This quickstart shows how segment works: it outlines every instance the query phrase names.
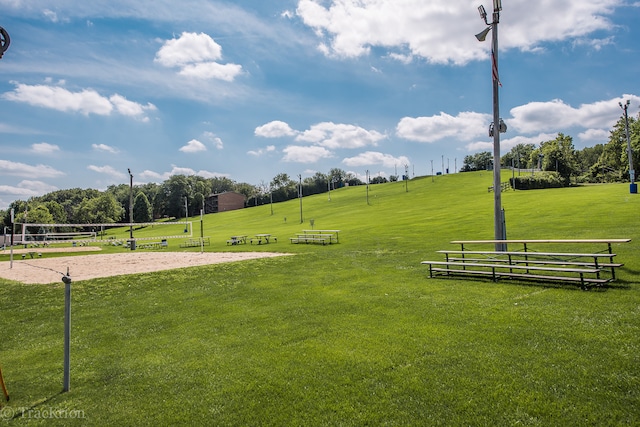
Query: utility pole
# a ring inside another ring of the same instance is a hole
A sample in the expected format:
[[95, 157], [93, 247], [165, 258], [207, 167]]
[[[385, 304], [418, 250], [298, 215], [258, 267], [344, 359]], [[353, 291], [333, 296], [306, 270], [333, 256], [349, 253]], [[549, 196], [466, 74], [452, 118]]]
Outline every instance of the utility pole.
[[629, 163], [630, 185], [630, 193], [634, 194], [637, 193], [637, 186], [635, 183], [635, 173], [633, 165], [632, 149], [631, 146], [629, 129], [628, 114], [628, 107], [630, 104], [630, 100], [627, 100], [624, 105], [619, 101], [619, 106], [623, 109], [624, 113], [625, 121], [625, 129], [627, 145], [628, 159]]
[[130, 179], [130, 184], [129, 205], [129, 209], [130, 231], [130, 245], [132, 249], [134, 248], [133, 239], [133, 184], [133, 176], [129, 168], [128, 167], [128, 171]]
[[368, 206], [369, 204], [369, 170], [366, 170], [366, 200]]
[[302, 198], [303, 194], [302, 185], [301, 174], [298, 175], [299, 179], [299, 191], [298, 196], [299, 194], [300, 208], [300, 222], [302, 225], [303, 221], [303, 217], [302, 202]]
[[[493, 182], [494, 204], [494, 240], [504, 240], [506, 236], [504, 217], [501, 203], [500, 150], [500, 133], [506, 132], [506, 126], [499, 116], [499, 86], [501, 86], [498, 70], [498, 26], [500, 18], [500, 12], [502, 8], [501, 0], [493, 0], [493, 12], [492, 17], [493, 21], [490, 24], [487, 19], [487, 13], [482, 5], [477, 8], [482, 18], [487, 26], [483, 31], [476, 35], [477, 40], [481, 42], [485, 40], [489, 31], [492, 31], [491, 58], [491, 69], [493, 92], [493, 121], [490, 126], [489, 131], [489, 136], [493, 137]], [[503, 243], [495, 243], [495, 251], [505, 251], [507, 246]]]

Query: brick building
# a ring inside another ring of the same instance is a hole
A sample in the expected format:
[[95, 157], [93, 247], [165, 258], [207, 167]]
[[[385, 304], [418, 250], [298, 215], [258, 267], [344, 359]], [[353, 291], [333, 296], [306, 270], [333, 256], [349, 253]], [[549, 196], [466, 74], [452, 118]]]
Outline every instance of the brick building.
[[240, 193], [232, 192], [225, 192], [223, 193], [209, 195], [205, 200], [205, 214], [221, 212], [245, 208], [246, 197]]

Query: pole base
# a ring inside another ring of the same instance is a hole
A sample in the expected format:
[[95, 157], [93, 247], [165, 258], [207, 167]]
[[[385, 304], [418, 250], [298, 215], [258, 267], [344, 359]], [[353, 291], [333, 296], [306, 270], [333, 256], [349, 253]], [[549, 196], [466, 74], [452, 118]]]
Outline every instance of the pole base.
[[631, 183], [630, 186], [630, 194], [637, 194], [638, 192], [637, 184], [635, 183]]

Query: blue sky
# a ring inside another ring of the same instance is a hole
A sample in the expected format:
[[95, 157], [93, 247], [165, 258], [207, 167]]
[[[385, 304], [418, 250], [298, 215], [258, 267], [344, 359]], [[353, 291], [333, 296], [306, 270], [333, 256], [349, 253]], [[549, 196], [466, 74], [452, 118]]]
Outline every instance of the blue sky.
[[[492, 119], [492, 91], [489, 38], [482, 44], [473, 36], [485, 28], [476, 8], [482, 3], [490, 13], [494, 5], [488, 0], [318, 0], [154, 1], [0, 0], [0, 25], [10, 33], [11, 43], [0, 63], [0, 209], [14, 201], [72, 187], [104, 189], [111, 184], [128, 184], [128, 167], [134, 173], [134, 184], [161, 182], [175, 174], [222, 176], [259, 186], [280, 173], [305, 177], [337, 167], [364, 178], [367, 169], [372, 176], [402, 175], [407, 164], [411, 176], [425, 175], [462, 166], [464, 157], [493, 147], [487, 130]], [[502, 154], [518, 143], [538, 143], [554, 138], [559, 131], [572, 136], [577, 149], [607, 142], [608, 132], [623, 112], [617, 102], [631, 99], [630, 115], [640, 111], [640, 28], [640, 2], [632, 0], [504, 0], [499, 27], [500, 112], [509, 129], [502, 137]]]

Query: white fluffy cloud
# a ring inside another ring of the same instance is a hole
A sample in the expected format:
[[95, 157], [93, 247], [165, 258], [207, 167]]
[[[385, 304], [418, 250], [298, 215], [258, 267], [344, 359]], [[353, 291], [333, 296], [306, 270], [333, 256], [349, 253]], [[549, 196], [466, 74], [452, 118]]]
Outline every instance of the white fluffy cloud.
[[632, 95], [623, 95], [622, 97], [605, 100], [573, 107], [558, 99], [547, 102], [533, 102], [513, 108], [510, 112], [513, 118], [508, 120], [508, 124], [518, 131], [524, 133], [531, 133], [543, 131], [551, 131], [573, 127], [579, 127], [587, 129], [610, 129], [620, 117], [622, 112], [617, 103], [630, 99], [633, 104], [640, 102], [640, 97]]
[[179, 149], [179, 151], [186, 153], [195, 153], [204, 151], [208, 151], [205, 145], [201, 142], [195, 139], [192, 139], [184, 146]]
[[248, 154], [257, 157], [259, 157], [266, 154], [266, 153], [273, 152], [276, 150], [276, 146], [270, 145], [262, 149], [256, 150], [251, 150], [246, 153]]
[[230, 176], [227, 174], [217, 173], [203, 170], [197, 171], [191, 168], [183, 167], [172, 165], [172, 171], [160, 173], [149, 170], [145, 170], [139, 174], [140, 179], [150, 182], [161, 182], [166, 180], [175, 175], [185, 175], [189, 176], [196, 175], [205, 178], [226, 177]]
[[15, 176], [31, 178], [53, 178], [65, 175], [65, 173], [57, 170], [49, 166], [40, 164], [36, 165], [30, 165], [18, 162], [4, 160], [0, 160], [0, 175]]
[[405, 117], [400, 120], [396, 128], [396, 134], [400, 137], [412, 141], [432, 143], [447, 138], [454, 138], [460, 140], [470, 140], [478, 137], [488, 132], [488, 126], [491, 120], [491, 115], [472, 112], [461, 112], [456, 117], [442, 112], [438, 115], [427, 117]]
[[256, 136], [268, 138], [277, 138], [287, 136], [292, 136], [297, 133], [286, 123], [281, 121], [276, 120], [265, 124], [256, 128], [254, 132]]
[[58, 188], [40, 181], [24, 180], [19, 182], [16, 186], [0, 185], [0, 194], [21, 198], [27, 198], [41, 195], [58, 190]]
[[216, 149], [221, 150], [224, 148], [224, 144], [221, 138], [217, 137], [214, 133], [210, 132], [204, 132], [204, 137], [210, 141]]
[[222, 47], [208, 35], [204, 33], [195, 33], [183, 32], [179, 38], [166, 41], [156, 54], [155, 61], [166, 67], [176, 67], [180, 68], [179, 74], [184, 76], [202, 79], [217, 79], [227, 81], [233, 81], [242, 71], [242, 66], [235, 64], [221, 64], [217, 61], [222, 60]]
[[156, 109], [154, 105], [149, 103], [145, 106], [128, 100], [122, 96], [117, 94], [113, 95], [109, 98], [104, 97], [94, 90], [90, 89], [84, 89], [78, 92], [73, 92], [59, 86], [41, 85], [28, 85], [20, 83], [15, 83], [16, 89], [3, 95], [6, 100], [26, 103], [30, 105], [66, 112], [78, 112], [85, 115], [93, 114], [109, 116], [115, 111], [126, 116], [146, 120], [145, 112]]
[[119, 150], [115, 148], [105, 144], [92, 144], [92, 148], [97, 151], [107, 152], [109, 153], [116, 154], [120, 151]]
[[[334, 150], [345, 149], [356, 149], [368, 146], [375, 146], [382, 140], [387, 139], [387, 135], [374, 130], [368, 130], [358, 126], [349, 124], [338, 124], [330, 122], [322, 122], [314, 125], [304, 131], [293, 130], [287, 123], [280, 121], [272, 121], [256, 128], [254, 132], [257, 137], [276, 138], [288, 136], [294, 138], [296, 142], [312, 144], [310, 146], [290, 145], [283, 150], [284, 154], [283, 161], [288, 162], [313, 163], [325, 158], [335, 157]], [[255, 156], [264, 154], [263, 150], [251, 151], [248, 153]]]
[[120, 171], [108, 165], [100, 166], [93, 165], [89, 165], [86, 169], [102, 174], [107, 175], [115, 179], [122, 180], [129, 177], [122, 171]]
[[342, 159], [344, 164], [350, 167], [355, 167], [373, 165], [379, 165], [386, 168], [393, 168], [396, 166], [403, 166], [411, 163], [406, 156], [395, 157], [389, 154], [384, 154], [384, 153], [368, 151], [353, 157]]
[[56, 152], [60, 150], [59, 146], [56, 145], [43, 142], [44, 143], [38, 143], [32, 144], [31, 149], [31, 151], [37, 154], [50, 154]]
[[314, 163], [321, 159], [334, 157], [332, 153], [324, 147], [316, 146], [288, 146], [283, 150], [285, 154], [283, 161], [287, 162]]
[[375, 145], [380, 141], [386, 138], [387, 136], [379, 132], [372, 130], [368, 130], [354, 125], [346, 124], [335, 124], [331, 122], [322, 122], [299, 134], [296, 138], [296, 141], [313, 143], [329, 149], [348, 148], [352, 149], [364, 147], [370, 145]]
[[[405, 61], [412, 56], [422, 57], [431, 62], [462, 64], [486, 57], [489, 46], [480, 46], [473, 36], [474, 27], [479, 32], [484, 26], [476, 10], [476, 6], [467, 2], [426, 2], [422, 0], [378, 0], [372, 1], [350, 0], [299, 0], [296, 12], [305, 24], [313, 29], [319, 39], [318, 49], [325, 54], [343, 57], [354, 57], [368, 54], [373, 47], [381, 47], [391, 51], [393, 57]], [[532, 2], [525, 0], [511, 0], [504, 3], [500, 30], [502, 35], [501, 48], [535, 49], [541, 42], [582, 37], [595, 31], [613, 28], [607, 16], [620, 1], [614, 0], [557, 0], [551, 5], [547, 2]]]

